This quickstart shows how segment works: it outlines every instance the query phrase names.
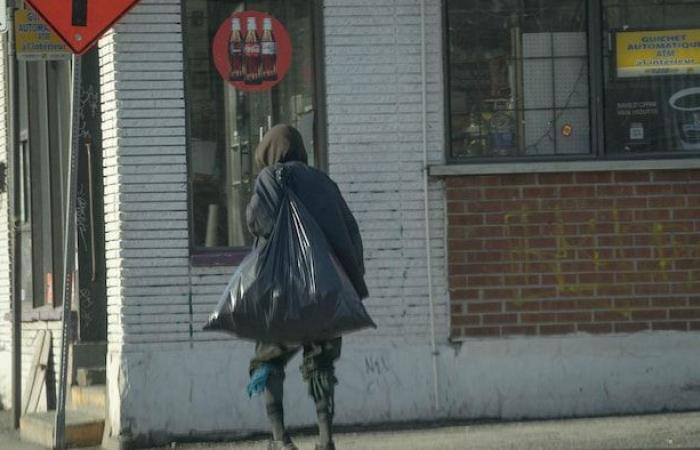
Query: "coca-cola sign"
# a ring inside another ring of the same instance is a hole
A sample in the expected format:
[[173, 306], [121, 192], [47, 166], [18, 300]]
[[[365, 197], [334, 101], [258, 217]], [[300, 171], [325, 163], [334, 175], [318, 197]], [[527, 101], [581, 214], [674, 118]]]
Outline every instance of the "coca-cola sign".
[[280, 82], [285, 76], [291, 64], [292, 48], [289, 34], [283, 25], [271, 15], [255, 11], [234, 12], [220, 27], [214, 37], [212, 49], [214, 63], [221, 77], [239, 90], [257, 92], [268, 90]]

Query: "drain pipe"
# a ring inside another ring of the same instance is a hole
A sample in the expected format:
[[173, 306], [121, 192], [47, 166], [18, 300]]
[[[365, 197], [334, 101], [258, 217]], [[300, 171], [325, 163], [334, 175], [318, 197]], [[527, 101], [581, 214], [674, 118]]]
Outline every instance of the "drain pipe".
[[432, 255], [430, 225], [428, 159], [428, 143], [427, 134], [428, 130], [427, 119], [427, 78], [426, 43], [426, 33], [425, 0], [420, 0], [421, 30], [421, 69], [422, 91], [422, 129], [424, 196], [425, 234], [427, 274], [431, 344], [431, 350], [433, 370], [434, 406], [435, 411], [439, 411], [440, 406], [439, 393], [439, 382], [438, 359], [439, 353], [437, 349], [435, 323], [435, 302], [433, 294], [432, 261]]

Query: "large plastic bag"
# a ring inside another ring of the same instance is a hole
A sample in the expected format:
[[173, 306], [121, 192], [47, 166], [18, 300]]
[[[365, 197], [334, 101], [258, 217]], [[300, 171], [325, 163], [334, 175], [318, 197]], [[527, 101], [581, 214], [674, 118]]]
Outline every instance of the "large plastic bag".
[[303, 343], [334, 338], [354, 331], [376, 326], [366, 311], [361, 300], [326, 239], [322, 230], [291, 189], [285, 187], [285, 192], [272, 234], [267, 242], [256, 248], [243, 260], [234, 274], [216, 309], [204, 329], [230, 332], [239, 337], [263, 342], [286, 343]]

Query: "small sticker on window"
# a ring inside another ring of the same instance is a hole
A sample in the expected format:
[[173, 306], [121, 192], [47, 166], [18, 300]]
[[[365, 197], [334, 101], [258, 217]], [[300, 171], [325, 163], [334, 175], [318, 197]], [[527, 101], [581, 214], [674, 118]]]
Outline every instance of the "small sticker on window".
[[644, 139], [644, 128], [642, 124], [643, 123], [635, 122], [630, 125], [630, 139], [633, 140], [640, 140]]
[[573, 127], [571, 124], [567, 123], [568, 124], [564, 124], [561, 129], [561, 133], [564, 137], [568, 137], [572, 136], [573, 132]]

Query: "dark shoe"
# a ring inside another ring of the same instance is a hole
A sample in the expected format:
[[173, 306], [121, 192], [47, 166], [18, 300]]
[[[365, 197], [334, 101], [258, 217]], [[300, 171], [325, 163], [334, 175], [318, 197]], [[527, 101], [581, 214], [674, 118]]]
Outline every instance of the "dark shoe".
[[316, 450], [335, 450], [335, 446], [334, 442], [332, 442], [328, 444], [316, 444], [315, 449]]
[[290, 441], [290, 442], [286, 443], [282, 441], [278, 441], [270, 440], [269, 442], [268, 440], [268, 445], [267, 450], [298, 450], [298, 446], [297, 448], [294, 443]]

